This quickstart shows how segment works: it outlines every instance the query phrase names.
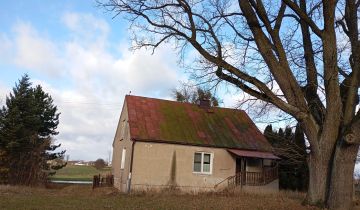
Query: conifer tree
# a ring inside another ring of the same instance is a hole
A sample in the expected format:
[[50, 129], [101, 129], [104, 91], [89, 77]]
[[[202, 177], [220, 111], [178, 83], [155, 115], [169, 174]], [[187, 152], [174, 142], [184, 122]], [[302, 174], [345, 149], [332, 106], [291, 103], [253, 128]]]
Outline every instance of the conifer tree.
[[1, 116], [0, 125], [0, 159], [7, 160], [0, 165], [0, 174], [1, 182], [6, 182], [10, 184], [21, 184], [28, 185], [35, 184], [46, 179], [49, 174], [53, 174], [55, 169], [63, 167], [65, 165], [58, 165], [50, 168], [49, 161], [62, 157], [65, 151], [58, 152], [54, 152], [60, 145], [53, 145], [53, 137], [59, 133], [56, 130], [59, 123], [59, 114], [56, 107], [53, 103], [51, 96], [43, 91], [41, 86], [31, 87], [30, 79], [28, 75], [24, 75], [15, 86], [12, 91], [6, 99], [6, 104], [2, 107], [0, 115]]
[[308, 168], [306, 160], [307, 153], [303, 131], [302, 131], [300, 125], [296, 125], [295, 134], [290, 127], [286, 127], [284, 131], [281, 127], [277, 132], [272, 130], [272, 126], [268, 125], [263, 132], [265, 136], [273, 147], [275, 154], [281, 158], [279, 162], [279, 185], [281, 189], [286, 189], [303, 191], [307, 189], [309, 177], [308, 172]]

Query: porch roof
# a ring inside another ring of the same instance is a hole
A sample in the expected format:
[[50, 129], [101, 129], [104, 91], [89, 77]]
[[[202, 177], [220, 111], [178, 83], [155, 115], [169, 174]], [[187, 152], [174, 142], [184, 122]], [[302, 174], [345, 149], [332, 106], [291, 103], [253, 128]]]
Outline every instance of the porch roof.
[[246, 150], [232, 149], [228, 149], [229, 152], [237, 156], [244, 157], [251, 157], [267, 159], [281, 159], [273, 154], [274, 153], [268, 152], [252, 151]]

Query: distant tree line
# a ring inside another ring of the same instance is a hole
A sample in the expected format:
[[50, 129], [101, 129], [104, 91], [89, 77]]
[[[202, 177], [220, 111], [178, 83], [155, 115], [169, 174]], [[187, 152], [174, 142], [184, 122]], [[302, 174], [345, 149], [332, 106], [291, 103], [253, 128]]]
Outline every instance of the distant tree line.
[[264, 130], [264, 134], [273, 147], [275, 154], [281, 158], [279, 162], [279, 185], [280, 189], [285, 189], [302, 191], [306, 191], [308, 187], [309, 178], [308, 171], [308, 167], [306, 158], [307, 156], [307, 150], [304, 135], [302, 130], [300, 126], [296, 126], [295, 134], [290, 127], [286, 127], [284, 131], [281, 127], [278, 131], [272, 129], [272, 125], [268, 125]]
[[59, 114], [57, 108], [53, 103], [53, 100], [49, 94], [44, 92], [41, 86], [32, 87], [29, 76], [25, 74], [15, 86], [12, 91], [6, 98], [5, 104], [0, 110], [0, 183], [28, 185], [33, 185], [46, 180], [48, 176], [54, 174], [56, 170], [64, 167], [67, 163], [54, 164], [55, 160], [63, 158], [65, 151], [54, 152], [61, 144], [55, 145], [53, 137], [59, 133], [56, 130], [59, 123]]

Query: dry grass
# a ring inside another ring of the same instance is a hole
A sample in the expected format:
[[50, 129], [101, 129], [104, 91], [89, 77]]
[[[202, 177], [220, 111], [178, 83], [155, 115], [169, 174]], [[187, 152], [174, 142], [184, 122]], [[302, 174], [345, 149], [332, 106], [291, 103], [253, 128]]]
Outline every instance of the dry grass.
[[0, 186], [0, 209], [96, 209], [182, 209], [247, 209], [256, 210], [275, 209], [273, 210], [290, 209], [294, 210], [301, 209], [316, 209], [318, 208], [302, 206], [301, 203], [305, 194], [292, 192], [282, 192], [275, 194], [266, 194], [232, 193], [224, 193], [220, 194], [214, 193], [207, 193], [195, 195], [173, 193], [168, 191], [160, 193], [137, 193], [128, 195], [122, 194], [112, 188], [100, 188], [92, 190], [90, 186], [84, 186], [73, 185], [54, 189]]

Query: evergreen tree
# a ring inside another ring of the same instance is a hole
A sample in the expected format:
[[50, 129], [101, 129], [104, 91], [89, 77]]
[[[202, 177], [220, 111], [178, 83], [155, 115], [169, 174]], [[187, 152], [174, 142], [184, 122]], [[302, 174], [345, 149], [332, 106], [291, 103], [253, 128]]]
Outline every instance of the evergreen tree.
[[[47, 178], [48, 175], [53, 173], [52, 169], [47, 162], [60, 157], [62, 157], [65, 151], [57, 152], [52, 152], [61, 145], [53, 145], [52, 136], [59, 134], [56, 130], [59, 122], [59, 113], [57, 113], [57, 107], [53, 105], [53, 101], [50, 95], [44, 92], [40, 86], [32, 88], [28, 75], [24, 75], [15, 86], [12, 91], [6, 99], [6, 104], [1, 108], [0, 133], [1, 142], [0, 147], [0, 157], [6, 160], [5, 164], [0, 165], [2, 174], [1, 176], [2, 182], [7, 182], [11, 184], [24, 184], [26, 185], [35, 184]], [[62, 165], [53, 167], [54, 170], [62, 167]]]
[[278, 131], [278, 136], [280, 137], [284, 137], [284, 132], [282, 128], [281, 127]]
[[272, 126], [271, 124], [270, 124], [266, 126], [264, 130], [264, 134], [269, 134], [273, 133]]
[[5, 164], [8, 162], [6, 153], [7, 154], [4, 148], [5, 148], [5, 142], [3, 138], [1, 136], [1, 132], [4, 126], [4, 118], [6, 110], [2, 108], [0, 108], [0, 184], [4, 184], [6, 183], [5, 180], [7, 180], [8, 176], [9, 169], [7, 165]]
[[286, 127], [284, 131], [281, 127], [277, 132], [272, 130], [272, 126], [268, 125], [263, 132], [265, 136], [273, 147], [275, 154], [281, 158], [279, 162], [279, 187], [282, 189], [286, 189], [303, 191], [307, 189], [308, 180], [309, 178], [306, 159], [306, 154], [307, 156], [304, 134], [299, 125], [296, 126], [295, 135], [290, 127]]
[[303, 157], [301, 162], [298, 166], [297, 170], [298, 190], [303, 191], [307, 190], [308, 182], [309, 182], [308, 167], [306, 157], [307, 154], [306, 149], [305, 139], [303, 131], [300, 125], [298, 123], [295, 130], [294, 140], [296, 145], [297, 145], [298, 151], [301, 155]]
[[287, 126], [285, 129], [284, 136], [285, 139], [290, 139], [288, 140], [293, 139], [293, 132], [291, 128]]

